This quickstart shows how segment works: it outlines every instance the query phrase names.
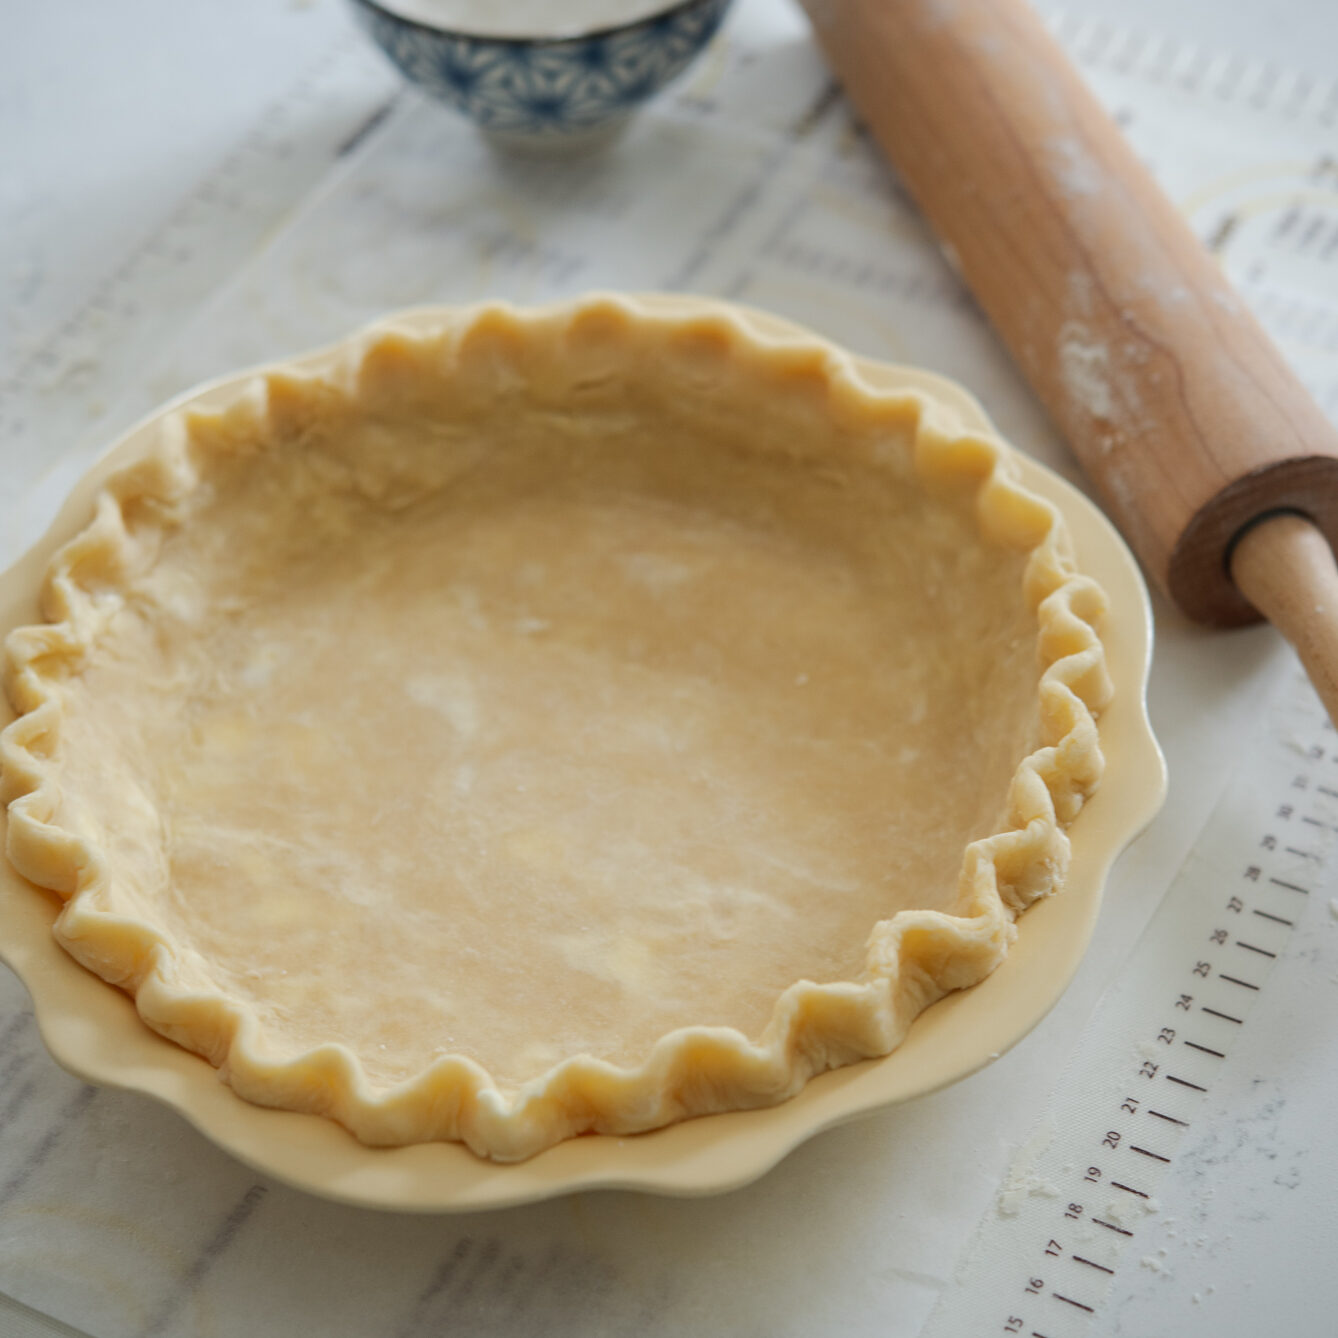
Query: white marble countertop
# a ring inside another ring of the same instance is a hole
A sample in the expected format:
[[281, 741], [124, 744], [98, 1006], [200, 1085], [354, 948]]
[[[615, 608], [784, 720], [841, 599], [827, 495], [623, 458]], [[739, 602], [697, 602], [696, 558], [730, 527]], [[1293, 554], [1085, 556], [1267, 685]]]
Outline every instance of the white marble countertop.
[[[416, 298], [463, 291], [450, 268], [484, 253], [499, 290], [518, 296], [605, 285], [654, 286], [682, 274], [707, 291], [744, 291], [870, 351], [937, 366], [971, 383], [1009, 436], [1071, 475], [1075, 469], [981, 326], [871, 320], [823, 277], [818, 251], [832, 239], [794, 203], [826, 191], [859, 215], [838, 246], [853, 254], [887, 224], [851, 163], [831, 173], [822, 136], [795, 155], [768, 158], [768, 89], [739, 69], [713, 95], [748, 102], [714, 169], [685, 106], [630, 143], [668, 173], [684, 152], [701, 156], [704, 212], [728, 193], [732, 154], [753, 166], [792, 242], [786, 269], [739, 268], [728, 254], [677, 257], [632, 187], [653, 167], [627, 159], [606, 179], [573, 185], [570, 211], [551, 171], [523, 181], [493, 179], [467, 129], [399, 88], [335, 0], [82, 5], [66, 0], [13, 15], [0, 63], [0, 392], [9, 392], [9, 436], [0, 433], [0, 561], [8, 561], [42, 524], [80, 464], [136, 413], [197, 377], [314, 342], [368, 312]], [[1190, 627], [1161, 604], [1151, 706], [1174, 776], [1169, 808], [1118, 868], [1093, 952], [1061, 1007], [1006, 1059], [954, 1089], [817, 1138], [754, 1186], [721, 1199], [686, 1202], [604, 1194], [465, 1219], [427, 1220], [343, 1209], [256, 1179], [164, 1111], [130, 1095], [85, 1090], [42, 1053], [17, 984], [0, 980], [0, 1292], [93, 1338], [318, 1332], [331, 1335], [680, 1333], [917, 1335], [969, 1266], [970, 1241], [1044, 1112], [1050, 1092], [1233, 773], [1250, 760], [1259, 706], [1287, 671], [1287, 656], [1266, 628], [1219, 638]], [[1089, 1329], [1105, 1335], [1329, 1334], [1338, 1305], [1338, 1272], [1326, 1266], [1338, 1177], [1330, 1113], [1338, 1101], [1338, 929], [1326, 888], [1318, 891], [1206, 1105]], [[1168, 54], [1262, 71], [1256, 87], [1327, 88], [1338, 75], [1338, 11], [1325, 0], [1069, 0], [1056, 24], [1065, 40], [1100, 47], [1100, 28], [1153, 36]], [[1327, 353], [1302, 337], [1338, 305], [1338, 264], [1288, 271], [1282, 258], [1267, 275], [1237, 275], [1275, 305], [1311, 293], [1318, 313], [1277, 317], [1317, 390], [1335, 384]], [[1338, 121], [1288, 122], [1285, 105], [1249, 126], [1269, 161], [1312, 160], [1316, 134], [1338, 157]], [[738, 17], [773, 34], [797, 81], [823, 79], [800, 25], [761, 0], [741, 0]], [[527, 199], [551, 230], [518, 243], [524, 229], [475, 234]], [[1180, 166], [1224, 150], [1187, 121]], [[379, 227], [398, 230], [374, 266], [349, 247]], [[1120, 97], [1118, 61], [1084, 65], [1103, 97]], [[590, 228], [608, 244], [592, 259]], [[1181, 203], [1208, 209], [1186, 186]]]

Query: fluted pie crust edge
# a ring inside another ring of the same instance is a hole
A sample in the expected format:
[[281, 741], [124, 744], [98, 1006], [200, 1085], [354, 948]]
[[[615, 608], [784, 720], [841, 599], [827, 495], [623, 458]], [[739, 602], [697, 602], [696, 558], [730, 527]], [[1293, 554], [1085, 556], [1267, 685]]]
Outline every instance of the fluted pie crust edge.
[[[1111, 691], [1098, 632], [1105, 599], [1097, 584], [1076, 571], [1059, 512], [1019, 484], [1009, 449], [992, 436], [964, 429], [947, 406], [924, 393], [871, 389], [848, 356], [819, 340], [765, 335], [724, 309], [669, 313], [627, 298], [598, 297], [535, 312], [494, 305], [459, 311], [432, 332], [381, 324], [346, 343], [334, 382], [348, 390], [364, 362], [411, 345], [457, 346], [472, 339], [558, 339], [596, 324], [636, 342], [688, 336], [726, 345], [730, 358], [767, 364], [778, 376], [820, 381], [833, 415], [908, 434], [915, 473], [928, 491], [970, 488], [982, 541], [1027, 553], [1022, 596], [1036, 615], [1039, 743], [1011, 778], [1002, 830], [966, 846], [960, 874], [960, 914], [906, 910], [871, 927], [861, 978], [839, 983], [796, 982], [778, 997], [768, 1026], [755, 1042], [726, 1027], [683, 1027], [660, 1038], [642, 1065], [629, 1069], [577, 1054], [525, 1085], [504, 1091], [477, 1062], [448, 1055], [411, 1080], [378, 1090], [352, 1052], [336, 1040], [278, 1064], [263, 1056], [256, 1016], [225, 995], [206, 997], [178, 986], [180, 945], [116, 906], [117, 870], [104, 848], [55, 822], [61, 800], [62, 681], [96, 652], [99, 636], [153, 550], [153, 529], [210, 474], [209, 444], [192, 433], [187, 409], [166, 420], [155, 449], [106, 481], [91, 525], [55, 555], [41, 596], [45, 625], [17, 629], [5, 644], [5, 688], [19, 716], [0, 736], [1, 799], [9, 805], [8, 856], [21, 874], [64, 899], [55, 933], [75, 957], [130, 993], [148, 1026], [210, 1059], [240, 1095], [259, 1104], [327, 1115], [373, 1146], [455, 1139], [496, 1160], [519, 1160], [583, 1131], [632, 1134], [701, 1114], [773, 1104], [795, 1094], [815, 1073], [893, 1050], [917, 1014], [944, 994], [976, 984], [998, 966], [1016, 933], [1015, 918], [1028, 904], [1061, 888], [1068, 862], [1066, 829], [1100, 779], [1102, 759], [1095, 719]], [[272, 398], [310, 387], [329, 394], [331, 377], [278, 369], [260, 375], [227, 412], [263, 422]]]

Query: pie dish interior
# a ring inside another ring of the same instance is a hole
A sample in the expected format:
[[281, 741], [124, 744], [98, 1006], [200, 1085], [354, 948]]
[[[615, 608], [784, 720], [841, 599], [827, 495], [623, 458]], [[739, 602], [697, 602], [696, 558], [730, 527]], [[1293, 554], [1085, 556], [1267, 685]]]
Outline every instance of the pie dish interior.
[[9, 639], [6, 684], [20, 718], [0, 736], [11, 858], [22, 874], [66, 897], [56, 933], [78, 961], [130, 992], [149, 1025], [209, 1058], [249, 1100], [330, 1115], [374, 1145], [457, 1138], [495, 1159], [520, 1159], [584, 1129], [630, 1134], [698, 1114], [783, 1100], [817, 1071], [890, 1050], [928, 1002], [984, 978], [1008, 950], [1016, 912], [1063, 881], [1069, 823], [1101, 773], [1094, 714], [1107, 699], [1098, 587], [1074, 571], [1056, 510], [1017, 484], [1007, 450], [916, 393], [876, 392], [828, 345], [763, 338], [726, 313], [672, 315], [610, 298], [550, 310], [471, 309], [429, 328], [384, 326], [350, 343], [333, 370], [269, 372], [227, 406], [167, 416], [149, 453], [108, 480], [92, 525], [57, 554], [43, 592], [47, 622]]

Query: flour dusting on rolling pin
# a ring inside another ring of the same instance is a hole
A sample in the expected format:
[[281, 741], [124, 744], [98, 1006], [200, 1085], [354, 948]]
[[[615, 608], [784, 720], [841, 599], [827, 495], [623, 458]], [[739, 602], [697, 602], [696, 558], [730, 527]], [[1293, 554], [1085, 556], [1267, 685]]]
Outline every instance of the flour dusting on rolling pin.
[[1338, 435], [1024, 0], [803, 0], [821, 43], [850, 96], [946, 246], [1019, 365], [1078, 455], [1149, 572], [1188, 616], [1227, 627], [1267, 616], [1294, 642], [1332, 717], [1338, 714], [1338, 497]]

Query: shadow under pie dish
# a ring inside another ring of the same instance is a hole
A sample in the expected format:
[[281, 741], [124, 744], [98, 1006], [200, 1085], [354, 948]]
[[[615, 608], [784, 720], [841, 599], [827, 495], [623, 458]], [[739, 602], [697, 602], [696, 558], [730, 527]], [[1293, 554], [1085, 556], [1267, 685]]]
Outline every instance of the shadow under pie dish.
[[1010, 452], [922, 392], [876, 389], [832, 346], [793, 334], [772, 336], [725, 307], [599, 297], [540, 311], [479, 307], [378, 324], [321, 364], [261, 373], [224, 404], [184, 405], [158, 421], [144, 452], [106, 479], [92, 523], [58, 552], [44, 582], [42, 623], [8, 638], [5, 684], [19, 717], [0, 735], [12, 862], [63, 899], [55, 931], [73, 957], [129, 994], [150, 1027], [209, 1059], [248, 1101], [329, 1116], [373, 1146], [455, 1139], [496, 1160], [519, 1160], [584, 1130], [623, 1134], [787, 1099], [815, 1073], [892, 1050], [924, 1007], [989, 975], [1009, 949], [1017, 913], [1063, 883], [1071, 823], [1102, 769], [1094, 718], [1108, 696], [1098, 586], [1075, 570], [1056, 508], [1019, 484]]

